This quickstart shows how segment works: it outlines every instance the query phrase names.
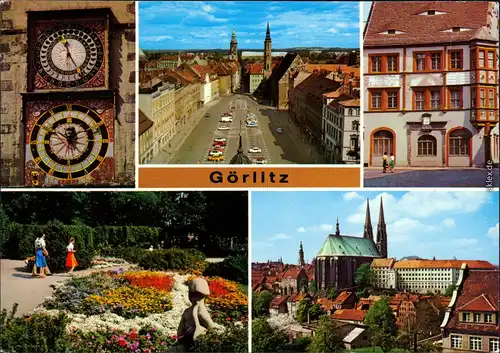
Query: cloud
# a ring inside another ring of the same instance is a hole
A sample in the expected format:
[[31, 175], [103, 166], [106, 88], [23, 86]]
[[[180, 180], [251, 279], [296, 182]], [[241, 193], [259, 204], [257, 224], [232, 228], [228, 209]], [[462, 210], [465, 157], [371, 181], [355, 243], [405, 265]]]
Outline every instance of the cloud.
[[269, 239], [277, 240], [288, 239], [292, 238], [292, 237], [286, 234], [282, 233], [277, 233], [279, 234], [275, 234]]
[[305, 228], [305, 227], [302, 226], [298, 228], [297, 229], [296, 231], [300, 233], [304, 233], [307, 232]]
[[441, 223], [443, 227], [448, 228], [453, 228], [457, 225], [456, 224], [454, 220], [450, 218], [445, 218]]
[[338, 33], [338, 30], [335, 28], [331, 28], [325, 31], [328, 33]]
[[202, 10], [207, 13], [210, 13], [215, 12], [215, 8], [213, 6], [209, 5], [202, 5]]
[[468, 246], [472, 245], [477, 244], [477, 239], [473, 238], [462, 238], [454, 240], [455, 243], [460, 246]]
[[493, 240], [497, 242], [499, 241], [499, 234], [500, 230], [499, 227], [499, 223], [496, 224], [496, 225], [488, 229], [487, 236]]
[[355, 199], [363, 199], [362, 195], [361, 197], [357, 192], [348, 192], [343, 194], [343, 199], [347, 201], [349, 201]]
[[[397, 199], [393, 194], [381, 193], [374, 198], [370, 200], [370, 207], [372, 219], [378, 219], [378, 215], [380, 208], [380, 201], [382, 198], [385, 218], [387, 224], [406, 217], [414, 219], [424, 219], [436, 216], [436, 215], [451, 214], [457, 215], [474, 213], [491, 198], [490, 193], [486, 191], [469, 191], [451, 192], [429, 191], [419, 192], [407, 192]], [[347, 222], [355, 224], [363, 224], [365, 219], [366, 207], [366, 202], [360, 202], [357, 212], [347, 217]]]
[[162, 35], [160, 36], [141, 36], [140, 38], [142, 42], [157, 42], [167, 40], [167, 39], [172, 40], [173, 38], [172, 36]]
[[307, 227], [307, 228], [302, 226], [297, 229], [297, 232], [302, 233], [320, 231], [324, 231], [329, 232], [333, 231], [334, 227], [334, 225], [330, 224], [321, 224], [319, 225], [313, 226]]

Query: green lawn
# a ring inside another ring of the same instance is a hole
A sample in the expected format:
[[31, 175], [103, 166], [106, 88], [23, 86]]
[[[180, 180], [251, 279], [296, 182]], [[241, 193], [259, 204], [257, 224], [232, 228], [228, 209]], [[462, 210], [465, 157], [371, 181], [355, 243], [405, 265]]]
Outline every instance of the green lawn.
[[[352, 350], [346, 350], [343, 352], [348, 353], [383, 353], [383, 351], [378, 347], [367, 347], [365, 348], [359, 348]], [[399, 349], [394, 349], [389, 352], [390, 353], [405, 353], [405, 350]]]

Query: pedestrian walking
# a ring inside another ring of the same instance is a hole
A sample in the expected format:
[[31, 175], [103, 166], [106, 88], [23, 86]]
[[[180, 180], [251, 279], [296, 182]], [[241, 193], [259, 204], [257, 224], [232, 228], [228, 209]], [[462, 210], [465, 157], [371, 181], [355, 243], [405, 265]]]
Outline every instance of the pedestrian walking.
[[75, 239], [71, 238], [67, 247], [67, 249], [66, 268], [69, 269], [69, 273], [73, 273], [74, 268], [78, 266], [78, 263], [75, 256], [75, 252], [76, 252], [74, 248]]
[[395, 165], [395, 157], [393, 153], [390, 154], [390, 159], [389, 164], [390, 162], [390, 167], [391, 173], [394, 173]]
[[39, 268], [39, 278], [45, 278], [47, 273], [46, 271], [48, 267], [47, 268], [46, 258], [44, 257], [48, 256], [48, 253], [44, 246], [46, 246], [44, 238], [45, 238], [45, 234], [43, 234], [42, 237], [36, 239], [35, 241], [35, 245], [36, 251], [34, 269], [34, 273], [36, 273], [36, 268]]
[[383, 157], [382, 165], [383, 167], [383, 173], [386, 173], [387, 167], [388, 169], [388, 159], [387, 152], [384, 152]]

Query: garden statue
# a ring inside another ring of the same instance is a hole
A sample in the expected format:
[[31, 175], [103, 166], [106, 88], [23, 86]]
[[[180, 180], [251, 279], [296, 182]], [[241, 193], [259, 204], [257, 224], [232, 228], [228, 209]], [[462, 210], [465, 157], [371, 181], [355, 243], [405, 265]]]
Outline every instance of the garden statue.
[[178, 337], [177, 343], [170, 352], [186, 352], [191, 345], [197, 340], [199, 336], [205, 334], [209, 330], [223, 330], [223, 327], [213, 322], [205, 305], [205, 299], [210, 293], [209, 286], [206, 280], [202, 278], [195, 278], [189, 285], [189, 299], [192, 305], [183, 312], [177, 333]]

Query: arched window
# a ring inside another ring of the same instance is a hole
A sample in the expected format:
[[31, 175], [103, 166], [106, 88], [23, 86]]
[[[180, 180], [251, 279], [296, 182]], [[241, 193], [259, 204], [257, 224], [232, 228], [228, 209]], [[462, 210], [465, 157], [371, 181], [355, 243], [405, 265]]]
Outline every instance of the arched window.
[[418, 146], [417, 155], [420, 156], [436, 156], [437, 154], [437, 143], [436, 138], [430, 135], [424, 135], [420, 137], [419, 137], [417, 142]]
[[470, 156], [470, 140], [472, 136], [469, 130], [463, 129], [458, 129], [451, 132], [449, 136], [449, 156]]
[[373, 136], [373, 155], [381, 156], [385, 153], [383, 152], [390, 153], [393, 151], [393, 135], [390, 131], [386, 130], [378, 130]]
[[352, 109], [349, 109], [348, 112], [348, 116], [352, 116]]

